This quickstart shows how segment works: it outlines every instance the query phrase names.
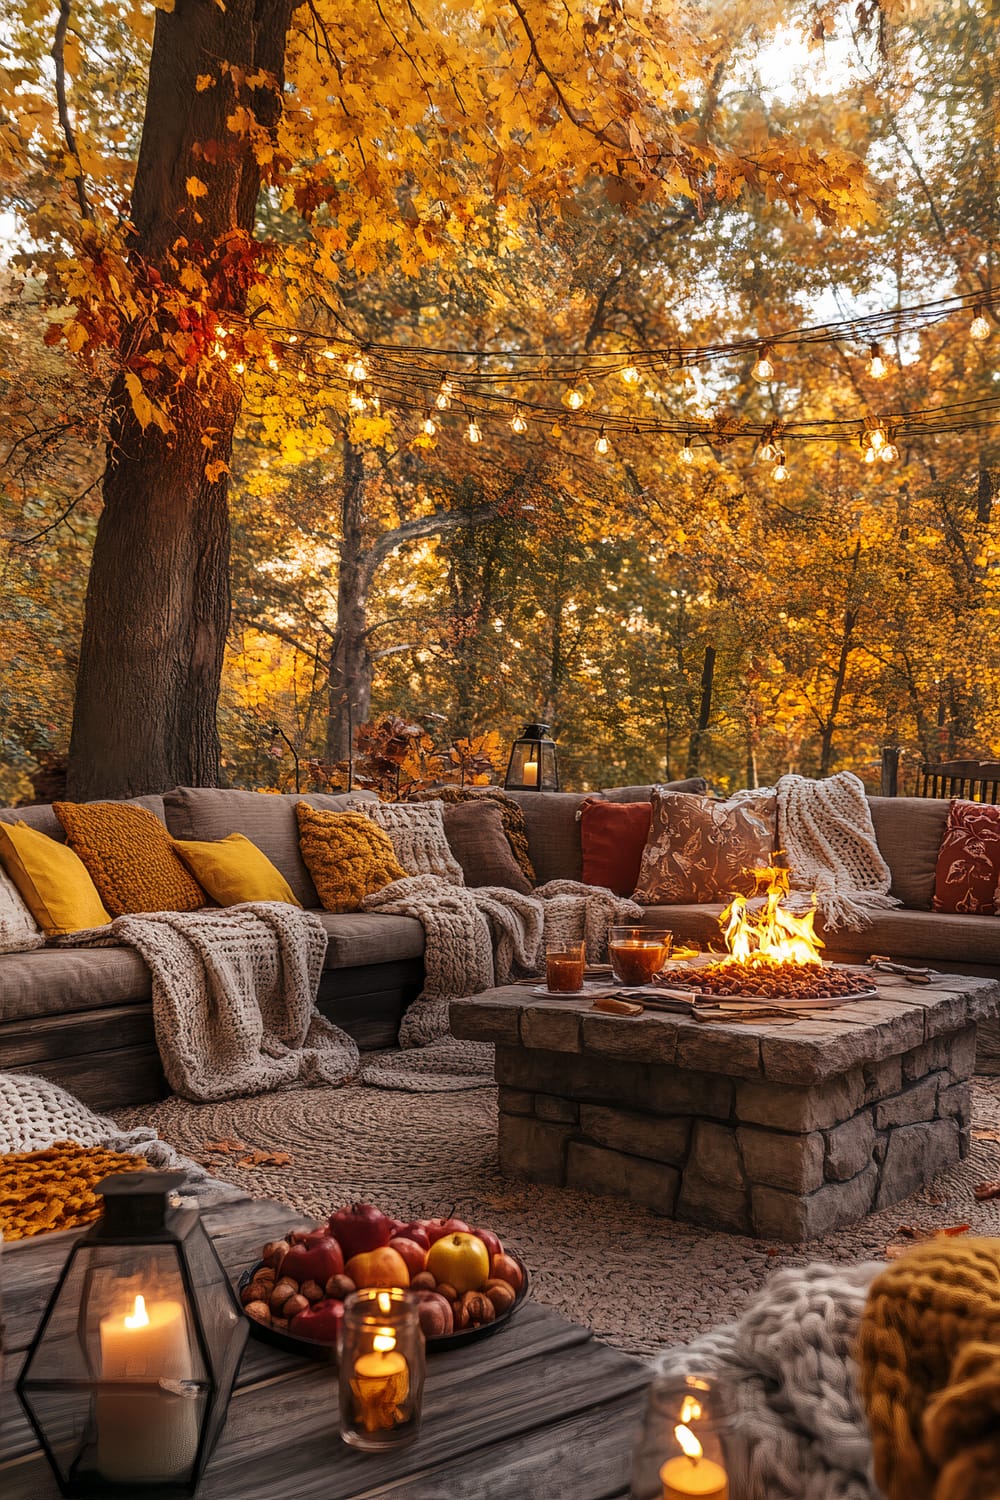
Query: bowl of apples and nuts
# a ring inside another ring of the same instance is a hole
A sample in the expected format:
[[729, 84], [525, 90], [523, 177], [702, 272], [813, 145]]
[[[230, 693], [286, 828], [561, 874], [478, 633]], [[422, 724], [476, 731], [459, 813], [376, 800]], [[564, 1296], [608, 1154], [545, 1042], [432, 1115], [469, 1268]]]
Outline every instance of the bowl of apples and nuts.
[[402, 1222], [366, 1203], [354, 1203], [333, 1211], [327, 1221], [313, 1228], [294, 1228], [282, 1239], [264, 1244], [260, 1259], [239, 1278], [238, 1293], [254, 1334], [264, 1341], [314, 1359], [335, 1359], [346, 1297], [355, 1291], [372, 1287], [409, 1287], [419, 1298], [418, 1312], [428, 1349], [446, 1348], [494, 1333], [511, 1318], [528, 1294], [528, 1274], [521, 1259], [505, 1250], [497, 1234], [454, 1217]]

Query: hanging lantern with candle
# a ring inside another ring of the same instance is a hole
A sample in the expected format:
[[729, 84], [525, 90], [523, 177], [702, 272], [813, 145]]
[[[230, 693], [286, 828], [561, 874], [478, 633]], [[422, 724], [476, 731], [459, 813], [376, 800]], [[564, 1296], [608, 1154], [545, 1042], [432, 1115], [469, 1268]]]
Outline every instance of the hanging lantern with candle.
[[548, 725], [541, 723], [530, 723], [524, 727], [519, 738], [513, 744], [504, 781], [505, 790], [559, 791], [560, 786], [555, 742], [551, 739]]
[[96, 1189], [105, 1198], [103, 1216], [73, 1245], [31, 1346], [17, 1384], [18, 1394], [65, 1497], [89, 1497], [137, 1493], [162, 1500], [193, 1495], [223, 1426], [249, 1327], [196, 1208], [175, 1198], [183, 1174], [137, 1171], [108, 1177]]

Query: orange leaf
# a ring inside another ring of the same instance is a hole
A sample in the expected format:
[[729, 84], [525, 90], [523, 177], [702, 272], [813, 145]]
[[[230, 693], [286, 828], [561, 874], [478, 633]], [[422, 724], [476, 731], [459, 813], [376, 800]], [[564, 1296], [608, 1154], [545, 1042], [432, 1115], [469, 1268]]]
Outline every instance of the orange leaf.
[[994, 1181], [979, 1184], [974, 1187], [974, 1196], [977, 1201], [982, 1202], [994, 1199], [1000, 1198], [1000, 1181]]
[[212, 1141], [205, 1141], [204, 1150], [225, 1154], [249, 1150], [245, 1143], [237, 1139], [228, 1138]]
[[262, 1165], [286, 1166], [292, 1164], [292, 1157], [286, 1152], [272, 1152], [256, 1148], [245, 1157], [236, 1162], [239, 1167], [251, 1168]]

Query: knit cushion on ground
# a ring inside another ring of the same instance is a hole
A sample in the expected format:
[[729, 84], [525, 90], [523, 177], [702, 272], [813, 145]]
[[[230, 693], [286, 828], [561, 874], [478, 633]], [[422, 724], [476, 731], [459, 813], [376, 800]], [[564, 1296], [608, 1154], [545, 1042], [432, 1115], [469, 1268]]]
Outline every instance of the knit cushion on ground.
[[67, 845], [61, 844], [21, 822], [0, 825], [0, 860], [38, 925], [47, 936], [60, 936], [108, 924], [111, 919], [89, 873], [77, 854]]
[[464, 884], [462, 868], [449, 846], [444, 827], [442, 801], [404, 804], [366, 803], [361, 811], [389, 836], [397, 859], [410, 875], [432, 874], [459, 886]]
[[580, 811], [580, 828], [583, 862], [583, 883], [609, 889], [620, 895], [630, 895], [638, 883], [643, 853], [648, 837], [651, 818], [651, 804], [648, 800], [617, 803], [594, 799], [585, 802]]
[[444, 807], [443, 817], [446, 835], [451, 849], [461, 865], [466, 885], [470, 887], [495, 886], [507, 887], [526, 895], [530, 893], [531, 886], [514, 856], [504, 832], [501, 810], [496, 803], [477, 798]]
[[78, 804], [59, 801], [52, 806], [66, 833], [68, 843], [85, 865], [108, 912], [114, 917], [129, 913], [196, 910], [206, 904], [205, 893], [182, 861], [164, 824], [148, 809], [123, 803], [102, 803]]
[[469, 801], [487, 801], [496, 805], [500, 811], [504, 833], [516, 861], [529, 885], [533, 887], [536, 883], [536, 874], [529, 851], [528, 837], [523, 809], [502, 788], [489, 786], [481, 787], [446, 786], [441, 788], [412, 794], [411, 801], [441, 800], [445, 805]]
[[14, 883], [4, 869], [0, 868], [0, 953], [13, 953], [26, 952], [44, 945], [45, 938], [31, 912]]
[[296, 807], [301, 853], [325, 910], [332, 912], [359, 911], [365, 898], [397, 880], [404, 879], [408, 872], [397, 860], [390, 836], [361, 812], [325, 812], [300, 802]]
[[299, 902], [282, 874], [260, 849], [241, 833], [235, 832], [218, 841], [199, 841], [175, 840], [175, 848], [208, 894], [223, 907], [249, 902], [273, 901], [298, 906]]
[[653, 787], [650, 829], [633, 898], [644, 905], [723, 901], [735, 893], [752, 894], [756, 885], [751, 870], [771, 864], [776, 841], [776, 799], [773, 791], [724, 800]]
[[956, 799], [951, 802], [948, 819], [937, 860], [933, 910], [968, 914], [1000, 914], [1000, 806], [977, 804]]

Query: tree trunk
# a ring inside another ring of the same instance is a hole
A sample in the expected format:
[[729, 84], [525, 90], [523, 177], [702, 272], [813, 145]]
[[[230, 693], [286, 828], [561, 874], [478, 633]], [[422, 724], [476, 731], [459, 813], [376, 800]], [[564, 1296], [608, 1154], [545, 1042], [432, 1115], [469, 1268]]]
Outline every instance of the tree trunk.
[[347, 761], [351, 752], [352, 729], [369, 718], [373, 676], [373, 662], [368, 643], [368, 599], [371, 577], [371, 561], [364, 549], [363, 520], [364, 474], [361, 451], [345, 436], [343, 442], [343, 474], [337, 602], [337, 626], [329, 663], [328, 682], [329, 708], [326, 756], [332, 762]]
[[698, 718], [690, 736], [687, 763], [685, 776], [689, 777], [696, 776], [699, 771], [702, 746], [710, 721], [716, 657], [716, 648], [707, 645], [704, 653], [699, 711]]
[[833, 740], [847, 678], [847, 671], [854, 644], [854, 634], [858, 621], [858, 609], [852, 602], [860, 563], [861, 545], [860, 539], [855, 545], [843, 617], [840, 649], [829, 710], [821, 729], [820, 777], [829, 775], [833, 757]]
[[[229, 460], [241, 396], [222, 366], [202, 362], [202, 384], [149, 385], [145, 394], [168, 407], [174, 430], [165, 435], [153, 424], [141, 428], [120, 375], [111, 392], [112, 421], [100, 519], [88, 585], [70, 752], [69, 795], [75, 798], [139, 794], [181, 784], [217, 784], [220, 770], [216, 707], [229, 614], [228, 479], [209, 480], [203, 471], [207, 460]], [[290, 0], [178, 0], [172, 12], [157, 11], [144, 125], [131, 204], [133, 265], [143, 281], [147, 268], [168, 286], [176, 285], [183, 262], [175, 247], [182, 236], [208, 247], [197, 263], [209, 285], [213, 318], [245, 311], [246, 277], [230, 264], [241, 248], [248, 250], [261, 176], [248, 136], [230, 134], [225, 119], [240, 105], [271, 130], [279, 117]], [[224, 60], [247, 73], [262, 69], [275, 76], [277, 87], [245, 90], [218, 66]], [[141, 368], [141, 329], [131, 328], [123, 340], [122, 365]], [[192, 175], [205, 183], [208, 194], [193, 200], [185, 184]], [[195, 78], [215, 69], [217, 83], [199, 93]], [[201, 148], [212, 141], [224, 144], [209, 160]], [[214, 442], [210, 451], [201, 442], [210, 428]]]

